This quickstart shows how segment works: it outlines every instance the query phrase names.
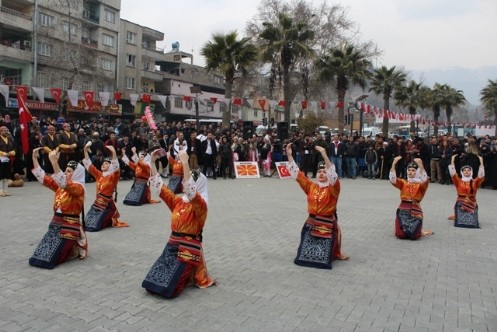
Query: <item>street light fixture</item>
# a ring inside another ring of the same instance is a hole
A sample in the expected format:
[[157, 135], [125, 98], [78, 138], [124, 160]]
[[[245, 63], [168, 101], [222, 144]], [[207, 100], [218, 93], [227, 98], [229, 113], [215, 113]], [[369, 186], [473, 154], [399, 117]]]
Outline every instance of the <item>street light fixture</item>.
[[200, 128], [199, 115], [199, 110], [198, 95], [202, 93], [201, 88], [200, 86], [194, 86], [190, 87], [190, 92], [193, 94], [195, 94], [195, 114], [196, 124], [196, 128], [197, 132]]
[[[359, 132], [359, 136], [362, 136], [363, 126], [363, 112], [359, 109], [360, 114]], [[366, 94], [364, 94], [354, 99], [354, 105], [358, 102], [363, 100], [367, 98], [370, 95]]]

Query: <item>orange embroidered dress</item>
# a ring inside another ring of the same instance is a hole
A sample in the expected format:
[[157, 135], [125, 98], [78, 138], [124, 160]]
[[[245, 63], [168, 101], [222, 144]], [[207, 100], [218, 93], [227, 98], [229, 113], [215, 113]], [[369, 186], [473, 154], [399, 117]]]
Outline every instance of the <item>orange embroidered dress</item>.
[[162, 254], [153, 265], [141, 285], [150, 292], [160, 294], [168, 298], [174, 297], [180, 294], [189, 281], [193, 279], [194, 284], [200, 288], [206, 288], [216, 283], [208, 274], [202, 248], [202, 232], [207, 216], [207, 203], [196, 189], [196, 183], [204, 181], [206, 187], [207, 179], [202, 175], [195, 183], [192, 178], [184, 184], [186, 197], [177, 196], [164, 185], [160, 176], [156, 175], [150, 179], [153, 187], [160, 191], [160, 196], [171, 211], [171, 228], [172, 232]]
[[[123, 162], [129, 166], [135, 173], [135, 180], [130, 190], [126, 196], [123, 203], [129, 205], [139, 206], [143, 204], [150, 203], [158, 203], [151, 198], [151, 194], [150, 189], [148, 184], [148, 180], [150, 175], [150, 165], [144, 160], [139, 160], [134, 155], [134, 162], [130, 161], [126, 156], [122, 158]], [[151, 157], [147, 156], [148, 160]]]
[[394, 186], [400, 190], [400, 194], [401, 202], [396, 212], [395, 229], [395, 236], [402, 239], [408, 239], [415, 240], [422, 236], [423, 214], [420, 204], [427, 190], [429, 183], [428, 177], [425, 170], [415, 179], [410, 181], [401, 178], [397, 178], [395, 172], [390, 172], [390, 181]]
[[294, 263], [298, 265], [312, 267], [327, 269], [332, 269], [332, 259], [345, 259], [341, 252], [341, 231], [337, 221], [337, 204], [340, 191], [340, 183], [333, 164], [326, 172], [329, 182], [325, 184], [316, 183], [309, 179], [298, 168], [294, 162], [287, 165], [288, 170], [297, 181], [307, 197], [307, 208], [309, 215], [304, 224], [301, 231], [301, 239], [297, 254]]
[[86, 169], [96, 180], [96, 192], [97, 196], [93, 204], [85, 217], [85, 231], [95, 232], [107, 227], [128, 227], [127, 223], [119, 221], [118, 219], [120, 215], [112, 197], [117, 186], [120, 176], [120, 170], [118, 160], [112, 160], [108, 170], [104, 172], [100, 171], [93, 165], [89, 159], [84, 159], [83, 162]]
[[[80, 221], [80, 217], [83, 207], [85, 191], [83, 184], [66, 179], [65, 175], [62, 171], [50, 177], [44, 174], [46, 173], [39, 167], [32, 170], [33, 173], [42, 184], [55, 192], [53, 207], [54, 215], [46, 233], [37, 247], [29, 261], [30, 265], [49, 269], [53, 269], [57, 265], [71, 259], [77, 258], [84, 259], [87, 255], [87, 244], [85, 231], [83, 229]], [[84, 175], [84, 168], [79, 164], [83, 173]]]
[[476, 195], [478, 190], [484, 181], [485, 177], [484, 166], [480, 164], [478, 175], [475, 179], [470, 178], [466, 179], [459, 176], [453, 166], [449, 164], [449, 173], [456, 188], [458, 196], [454, 208], [455, 212], [454, 227], [475, 228], [479, 228], [478, 211], [478, 205], [476, 199]]

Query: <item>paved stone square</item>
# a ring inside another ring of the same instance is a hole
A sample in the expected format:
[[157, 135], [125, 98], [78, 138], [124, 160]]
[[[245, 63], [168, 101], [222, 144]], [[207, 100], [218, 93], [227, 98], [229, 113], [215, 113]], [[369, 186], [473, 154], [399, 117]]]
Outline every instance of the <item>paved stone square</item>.
[[[481, 229], [456, 229], [446, 217], [451, 214], [456, 196], [453, 186], [431, 184], [422, 203], [425, 227], [434, 231], [435, 235], [415, 241], [398, 240], [393, 236], [395, 211], [399, 202], [399, 191], [384, 180], [343, 179], [337, 215], [343, 234], [342, 250], [351, 260], [335, 262], [332, 271], [295, 266], [293, 262], [299, 242], [300, 230], [307, 215], [305, 196], [294, 180], [282, 180], [274, 178], [209, 180], [209, 213], [204, 233], [204, 249], [210, 274], [217, 280], [218, 285], [207, 289], [187, 288], [178, 298], [170, 300], [148, 294], [141, 286], [142, 280], [164, 247], [170, 232], [169, 211], [163, 203], [139, 207], [123, 206], [122, 201], [132, 182], [120, 181], [118, 205], [122, 218], [132, 227], [89, 233], [89, 257], [85, 260], [65, 263], [50, 271], [28, 266], [28, 260], [46, 230], [52, 215], [51, 208], [53, 193], [36, 182], [26, 183], [25, 188], [11, 188], [12, 197], [0, 198], [0, 331], [353, 331], [357, 332], [392, 331], [408, 332], [437, 331], [452, 332], [467, 331], [488, 332], [497, 331], [497, 191], [481, 189], [478, 194]], [[87, 185], [86, 211], [95, 198], [95, 183]]]

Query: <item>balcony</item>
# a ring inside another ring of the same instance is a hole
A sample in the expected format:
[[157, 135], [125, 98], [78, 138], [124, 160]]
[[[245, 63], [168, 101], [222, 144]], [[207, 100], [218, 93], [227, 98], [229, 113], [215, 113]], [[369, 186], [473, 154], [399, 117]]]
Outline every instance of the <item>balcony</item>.
[[84, 47], [85, 46], [93, 48], [98, 48], [98, 41], [92, 39], [87, 37], [82, 37], [81, 39], [81, 43]]
[[149, 70], [142, 69], [141, 72], [141, 76], [142, 78], [146, 78], [152, 81], [162, 81], [163, 77], [162, 73], [161, 71]]
[[164, 40], [164, 33], [147, 27], [143, 27], [142, 30], [142, 34], [143, 36], [155, 41], [160, 41]]
[[99, 16], [93, 11], [85, 10], [84, 12], [83, 10], [82, 18], [87, 21], [94, 24], [98, 25], [99, 23]]
[[2, 6], [0, 8], [1, 15], [0, 16], [0, 25], [6, 27], [18, 29], [26, 31], [32, 31], [33, 25], [32, 21], [32, 17], [24, 14], [18, 11]]
[[17, 44], [16, 43], [9, 45], [4, 45], [0, 42], [0, 60], [7, 60], [12, 61], [17, 63], [22, 62], [20, 63], [32, 62], [33, 58], [32, 52], [30, 47], [25, 47], [22, 49], [19, 47], [11, 46]]

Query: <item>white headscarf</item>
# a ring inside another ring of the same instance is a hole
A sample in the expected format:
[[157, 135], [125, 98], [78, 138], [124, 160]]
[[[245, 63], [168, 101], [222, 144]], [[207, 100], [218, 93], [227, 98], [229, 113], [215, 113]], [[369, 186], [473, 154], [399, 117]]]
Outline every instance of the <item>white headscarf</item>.
[[82, 185], [85, 191], [85, 196], [86, 194], [85, 181], [85, 169], [79, 162], [78, 165], [74, 171], [74, 172], [71, 179], [72, 181], [73, 182], [78, 183]]
[[[461, 180], [464, 182], [470, 182], [473, 178], [473, 171], [472, 167], [468, 165], [463, 165], [460, 170]], [[469, 168], [471, 170], [470, 175], [469, 177], [464, 176], [463, 173], [463, 169], [466, 169], [464, 168]]]

